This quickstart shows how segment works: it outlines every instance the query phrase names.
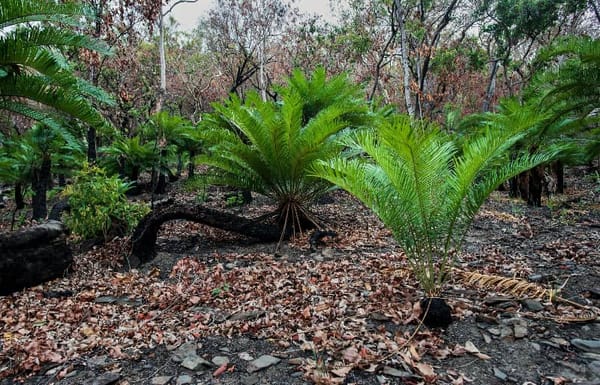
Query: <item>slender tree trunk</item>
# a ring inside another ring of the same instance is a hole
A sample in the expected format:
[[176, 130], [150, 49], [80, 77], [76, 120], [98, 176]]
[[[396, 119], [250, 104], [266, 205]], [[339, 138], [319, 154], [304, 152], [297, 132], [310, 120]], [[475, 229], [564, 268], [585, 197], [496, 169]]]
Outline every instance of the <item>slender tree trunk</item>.
[[155, 112], [160, 112], [162, 109], [165, 97], [166, 97], [166, 58], [165, 54], [164, 31], [164, 16], [162, 12], [162, 4], [159, 16], [159, 49], [160, 71], [160, 88], [158, 94], [156, 105]]
[[21, 183], [16, 183], [14, 187], [14, 193], [16, 209], [20, 210], [24, 208], [25, 206], [23, 192], [23, 187]]
[[196, 155], [194, 151], [190, 151], [190, 157], [188, 165], [188, 178], [193, 178], [195, 173], [195, 168], [194, 159], [195, 155]]
[[398, 24], [398, 30], [401, 38], [400, 47], [401, 60], [403, 71], [403, 80], [404, 96], [407, 112], [411, 117], [415, 117], [415, 109], [412, 102], [411, 83], [411, 78], [412, 78], [410, 70], [408, 54], [408, 45], [406, 31], [405, 29], [403, 5], [401, 0], [394, 0], [395, 10], [395, 17]]
[[42, 163], [40, 167], [33, 170], [32, 187], [33, 190], [32, 205], [33, 214], [32, 215], [33, 219], [44, 219], [47, 215], [46, 195], [51, 175], [51, 159], [49, 155], [44, 155], [42, 159]]
[[97, 158], [96, 141], [96, 130], [93, 126], [88, 128], [87, 137], [87, 154], [88, 160], [91, 164], [95, 162]]
[[495, 59], [492, 63], [491, 69], [485, 96], [482, 108], [482, 112], [489, 112], [490, 108], [491, 101], [495, 93], [496, 80], [498, 67], [499, 67], [499, 60]]

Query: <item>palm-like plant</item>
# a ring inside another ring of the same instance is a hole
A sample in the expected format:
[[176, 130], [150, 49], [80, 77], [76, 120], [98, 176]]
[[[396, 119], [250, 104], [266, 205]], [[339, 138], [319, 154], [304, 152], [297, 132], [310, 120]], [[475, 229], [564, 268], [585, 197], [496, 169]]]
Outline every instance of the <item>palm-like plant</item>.
[[481, 134], [464, 140], [460, 146], [449, 136], [436, 129], [412, 122], [406, 117], [395, 117], [382, 124], [377, 132], [360, 132], [343, 144], [361, 151], [362, 155], [350, 158], [341, 157], [328, 161], [320, 161], [315, 168], [315, 173], [350, 192], [374, 211], [392, 231], [395, 238], [404, 250], [413, 269], [422, 287], [428, 296], [438, 295], [443, 283], [448, 277], [453, 253], [458, 251], [477, 211], [488, 196], [500, 183], [521, 172], [550, 159], [557, 152], [553, 151], [535, 154], [523, 154], [511, 160], [507, 155], [508, 150], [525, 135], [525, 131], [489, 130]]
[[201, 123], [201, 131], [209, 153], [201, 156], [198, 161], [212, 166], [215, 172], [209, 175], [209, 183], [226, 185], [260, 193], [273, 199], [277, 204], [276, 214], [282, 230], [282, 235], [319, 225], [318, 221], [309, 211], [310, 205], [332, 187], [330, 183], [310, 175], [309, 171], [312, 164], [319, 159], [329, 159], [339, 154], [343, 148], [337, 139], [347, 133], [349, 128], [361, 126], [370, 119], [368, 108], [359, 88], [350, 84], [344, 75], [326, 81], [324, 71], [319, 68], [309, 80], [299, 72], [295, 72], [288, 85], [280, 90], [282, 97], [281, 103], [260, 100], [259, 94], [250, 94], [244, 102], [233, 96], [227, 103], [214, 105], [216, 112], [206, 117]]
[[60, 114], [68, 114], [95, 126], [103, 125], [105, 120], [89, 101], [89, 97], [108, 103], [111, 99], [103, 91], [76, 77], [60, 50], [66, 47], [91, 50], [105, 54], [109, 52], [107, 46], [101, 42], [76, 33], [62, 26], [67, 25], [79, 25], [82, 16], [91, 16], [85, 8], [73, 2], [64, 3], [51, 1], [21, 0], [3, 0], [0, 4], [0, 109], [23, 115], [58, 129], [60, 122], [55, 118]]
[[119, 137], [108, 146], [100, 148], [100, 153], [104, 155], [101, 160], [102, 165], [111, 175], [118, 174], [123, 178], [127, 178], [135, 185], [141, 172], [152, 168], [156, 161], [157, 157], [154, 142], [148, 142], [144, 143], [139, 135], [129, 138], [123, 137]]

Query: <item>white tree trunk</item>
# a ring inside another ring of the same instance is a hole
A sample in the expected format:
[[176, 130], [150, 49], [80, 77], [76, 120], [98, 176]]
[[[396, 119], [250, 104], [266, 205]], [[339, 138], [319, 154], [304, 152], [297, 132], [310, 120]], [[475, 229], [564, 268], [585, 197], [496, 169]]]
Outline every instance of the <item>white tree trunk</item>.
[[400, 34], [400, 50], [401, 62], [403, 70], [403, 80], [405, 104], [409, 116], [414, 117], [415, 115], [415, 109], [412, 101], [411, 82], [411, 78], [412, 78], [409, 65], [408, 52], [408, 45], [404, 21], [404, 14], [402, 2], [401, 0], [394, 0], [395, 8], [395, 17], [398, 24], [398, 30]]

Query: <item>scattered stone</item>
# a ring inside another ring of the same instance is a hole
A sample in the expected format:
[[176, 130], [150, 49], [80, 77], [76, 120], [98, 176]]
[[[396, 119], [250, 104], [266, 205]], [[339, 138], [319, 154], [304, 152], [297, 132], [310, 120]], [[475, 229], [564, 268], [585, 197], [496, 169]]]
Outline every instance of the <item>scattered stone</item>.
[[230, 362], [229, 358], [225, 356], [216, 356], [211, 360], [213, 364], [220, 367], [221, 366]]
[[550, 341], [559, 345], [560, 346], [565, 347], [569, 345], [569, 342], [563, 338], [558, 337], [554, 337], [550, 339]]
[[517, 339], [523, 338], [527, 336], [528, 335], [528, 331], [527, 327], [520, 325], [514, 325], [514, 337]]
[[87, 360], [87, 366], [93, 368], [104, 368], [110, 365], [110, 362], [108, 362], [108, 358], [105, 354], [100, 356], [92, 357]]
[[300, 371], [296, 371], [298, 372], [293, 372], [291, 375], [291, 377], [297, 378], [302, 377], [304, 373]]
[[487, 344], [491, 343], [492, 339], [490, 335], [487, 333], [483, 331], [480, 332], [483, 338], [485, 343]]
[[196, 355], [191, 355], [187, 357], [186, 357], [181, 364], [181, 366], [187, 369], [194, 371], [201, 370], [205, 368], [203, 367], [211, 367], [212, 365], [213, 364]]
[[159, 377], [154, 377], [151, 381], [151, 385], [165, 385], [169, 383], [169, 382], [172, 378], [172, 376], [161, 376]]
[[228, 263], [224, 265], [227, 270], [231, 270], [235, 268], [236, 266], [236, 264], [234, 263]]
[[111, 385], [116, 383], [121, 377], [118, 373], [108, 372], [101, 375], [94, 380], [91, 384], [92, 385]]
[[501, 334], [501, 330], [497, 328], [489, 328], [487, 331], [491, 334], [495, 336], [500, 336]]
[[180, 375], [177, 379], [176, 381], [176, 385], [184, 385], [191, 384], [193, 380], [193, 378], [189, 375]]
[[385, 377], [381, 375], [377, 375], [376, 378], [379, 384], [382, 385], [386, 384], [387, 382], [387, 381], [386, 377]]
[[530, 344], [534, 350], [537, 350], [535, 351], [540, 352], [541, 350], [541, 345], [537, 343], [533, 342], [530, 342]]
[[258, 376], [254, 375], [250, 375], [248, 376], [243, 376], [241, 379], [241, 381], [242, 385], [254, 385], [258, 383], [259, 381], [259, 380]]
[[543, 311], [544, 307], [539, 300], [527, 299], [526, 299], [522, 301], [523, 305], [530, 311], [535, 312]]
[[291, 366], [292, 365], [298, 366], [303, 364], [304, 363], [304, 359], [297, 357], [299, 358], [292, 358], [288, 360], [288, 362]]
[[505, 338], [509, 337], [513, 335], [513, 330], [512, 328], [507, 326], [503, 326], [500, 330], [500, 338]]
[[531, 282], [541, 282], [543, 278], [542, 274], [533, 274], [529, 276], [528, 279]]
[[260, 310], [256, 310], [254, 311], [239, 312], [230, 316], [229, 319], [232, 321], [238, 321], [253, 320], [258, 318], [264, 315], [266, 311]]
[[506, 374], [498, 368], [497, 367], [493, 367], [493, 370], [494, 376], [502, 381], [506, 381], [508, 378], [507, 374]]
[[386, 366], [384, 366], [383, 370], [383, 374], [386, 375], [399, 378], [412, 378], [413, 374], [409, 372], [397, 369], [392, 367]]
[[172, 358], [173, 361], [178, 362], [182, 362], [186, 357], [191, 356], [195, 356], [196, 354], [197, 345], [196, 344], [192, 342], [188, 342], [183, 344], [178, 348], [174, 351]]
[[231, 350], [227, 347], [220, 347], [219, 350], [223, 352], [229, 353], [230, 351]]
[[239, 358], [245, 361], [252, 361], [254, 359], [249, 353], [245, 352], [242, 352], [238, 354], [238, 356]]
[[247, 369], [249, 373], [253, 373], [279, 363], [281, 359], [268, 355], [264, 355], [252, 361], [249, 365]]
[[580, 350], [587, 352], [600, 354], [600, 340], [589, 340], [577, 339], [578, 338], [570, 340], [571, 344]]

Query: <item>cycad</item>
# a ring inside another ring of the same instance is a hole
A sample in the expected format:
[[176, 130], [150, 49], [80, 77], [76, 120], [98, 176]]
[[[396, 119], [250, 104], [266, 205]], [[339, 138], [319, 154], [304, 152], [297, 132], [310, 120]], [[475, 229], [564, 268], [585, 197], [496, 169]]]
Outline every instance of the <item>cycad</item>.
[[427, 296], [436, 296], [447, 276], [452, 253], [459, 250], [465, 235], [475, 215], [486, 198], [500, 183], [517, 174], [552, 158], [557, 152], [551, 151], [540, 154], [524, 154], [511, 160], [506, 153], [524, 135], [523, 131], [498, 131], [489, 129], [484, 133], [464, 140], [459, 147], [452, 138], [434, 128], [413, 122], [404, 117], [395, 117], [382, 124], [377, 132], [360, 132], [343, 144], [362, 152], [361, 156], [319, 162], [315, 169], [316, 173], [327, 180], [347, 190], [373, 210], [392, 231], [395, 238], [407, 254], [408, 259]]
[[348, 132], [351, 127], [356, 127], [364, 123], [370, 118], [367, 106], [359, 89], [349, 83], [344, 75], [326, 81], [323, 69], [318, 69], [310, 80], [297, 71], [286, 87], [280, 90], [281, 102], [262, 101], [257, 94], [250, 94], [244, 102], [235, 97], [223, 104], [214, 105], [216, 112], [203, 120], [201, 126], [208, 154], [201, 156], [201, 162], [212, 166], [214, 172], [208, 177], [211, 183], [227, 185], [256, 192], [272, 198], [277, 204], [276, 212], [283, 234], [319, 225], [318, 221], [309, 211], [310, 205], [331, 188], [331, 183], [309, 175], [310, 166], [317, 160], [330, 159], [339, 154], [342, 148], [337, 139]]
[[[103, 53], [109, 52], [106, 45], [98, 41], [76, 33], [60, 25], [79, 25], [81, 17], [89, 16], [86, 8], [71, 2], [63, 4], [52, 1], [18, 0], [3, 0], [0, 4], [0, 109], [23, 115], [55, 128], [60, 128], [60, 119], [56, 120], [57, 114], [68, 114], [95, 126], [103, 125], [105, 120], [89, 101], [89, 97], [105, 102], [110, 102], [110, 97], [99, 89], [76, 77], [60, 50], [66, 47], [91, 50]], [[40, 104], [48, 107], [43, 109]]]

